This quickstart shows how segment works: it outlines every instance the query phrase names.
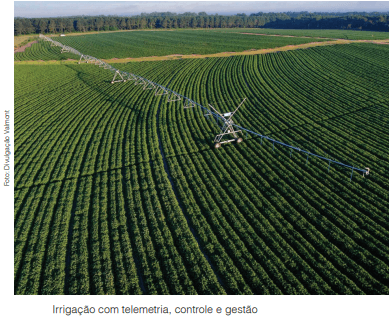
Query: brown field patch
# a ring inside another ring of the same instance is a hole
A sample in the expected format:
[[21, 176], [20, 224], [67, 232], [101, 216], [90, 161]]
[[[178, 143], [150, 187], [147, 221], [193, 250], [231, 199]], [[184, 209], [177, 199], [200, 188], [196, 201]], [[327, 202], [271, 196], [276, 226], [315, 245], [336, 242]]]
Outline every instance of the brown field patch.
[[14, 53], [24, 52], [26, 48], [30, 47], [33, 45], [31, 44], [38, 43], [38, 42], [36, 39], [35, 41], [29, 42], [29, 43], [14, 50]]

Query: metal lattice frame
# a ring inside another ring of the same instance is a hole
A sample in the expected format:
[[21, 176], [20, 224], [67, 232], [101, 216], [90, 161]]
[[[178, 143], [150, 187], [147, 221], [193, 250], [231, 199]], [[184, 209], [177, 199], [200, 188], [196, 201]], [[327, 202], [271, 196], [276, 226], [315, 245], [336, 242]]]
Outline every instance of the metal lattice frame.
[[168, 91], [160, 86], [158, 87], [156, 87], [155, 96], [164, 95], [168, 95], [169, 93]]
[[[213, 106], [209, 104], [209, 108], [210, 106], [217, 114], [222, 121], [221, 133], [217, 135], [216, 136], [214, 140], [215, 146], [215, 148], [220, 148], [222, 143], [227, 143], [235, 141], [240, 144], [243, 140], [242, 138], [238, 137], [237, 133], [241, 133], [243, 131], [234, 129], [234, 123], [232, 119], [233, 116], [238, 110], [242, 105], [246, 99], [246, 97], [239, 105], [235, 110], [236, 111], [222, 114], [217, 111]], [[233, 136], [234, 138], [235, 139], [223, 140], [223, 139], [225, 135]], [[218, 122], [219, 118], [218, 120], [217, 118], [217, 124]]]
[[185, 99], [183, 104], [183, 108], [190, 108], [195, 107], [195, 105], [193, 101], [189, 99]]
[[145, 84], [145, 87], [144, 85], [143, 90], [151, 90], [156, 88], [156, 86], [151, 82], [147, 80], [147, 84]]
[[147, 82], [143, 79], [145, 78], [139, 77], [138, 77], [136, 81], [135, 80], [134, 85], [141, 85], [146, 86], [147, 84]]
[[171, 92], [169, 96], [168, 95], [168, 100], [166, 101], [170, 102], [179, 101], [181, 100], [181, 96], [176, 94], [175, 92]]
[[129, 81], [136, 81], [137, 79], [137, 77], [135, 75], [131, 74], [130, 74], [127, 79]]
[[[183, 108], [192, 108], [197, 106], [206, 112], [205, 117], [211, 116], [217, 125], [221, 120], [221, 133], [216, 136], [214, 141], [216, 148], [220, 147], [222, 143], [226, 143], [234, 141], [240, 143], [243, 139], [237, 136], [237, 133], [243, 133], [250, 134], [256, 137], [261, 137], [261, 145], [264, 138], [273, 144], [273, 151], [276, 144], [290, 149], [290, 157], [293, 150], [303, 153], [307, 155], [306, 164], [308, 164], [309, 157], [316, 157], [329, 163], [328, 172], [331, 164], [342, 166], [351, 169], [350, 181], [352, 180], [353, 172], [357, 171], [363, 174], [363, 177], [370, 174], [370, 168], [361, 169], [347, 164], [324, 157], [285, 143], [278, 141], [267, 136], [244, 128], [236, 124], [232, 121], [232, 117], [244, 102], [244, 99], [233, 113], [220, 114], [213, 106], [209, 105], [213, 111], [190, 99], [163, 86], [137, 75], [119, 70], [113, 67], [107, 63], [97, 58], [87, 55], [81, 53], [72, 47], [66, 46], [41, 34], [39, 36], [40, 40], [51, 42], [51, 46], [56, 46], [61, 47], [63, 52], [69, 52], [80, 56], [79, 65], [83, 60], [87, 63], [91, 62], [107, 69], [115, 74], [111, 83], [130, 81], [134, 81], [135, 85], [142, 84], [144, 89], [155, 89], [154, 96], [163, 95], [167, 95], [169, 102], [178, 101], [182, 100]], [[222, 141], [222, 138], [227, 134], [232, 135], [234, 139]], [[115, 80], [118, 75], [121, 79]]]

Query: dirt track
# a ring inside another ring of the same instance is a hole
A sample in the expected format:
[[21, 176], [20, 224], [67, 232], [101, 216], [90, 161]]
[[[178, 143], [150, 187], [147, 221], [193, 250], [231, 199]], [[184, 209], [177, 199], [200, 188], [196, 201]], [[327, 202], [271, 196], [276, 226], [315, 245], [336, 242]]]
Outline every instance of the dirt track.
[[164, 56], [141, 57], [137, 58], [106, 59], [102, 59], [108, 63], [112, 62], [119, 63], [132, 62], [143, 61], [170, 60], [177, 59], [200, 58], [223, 57], [227, 57], [235, 55], [251, 55], [264, 54], [274, 52], [291, 50], [307, 48], [321, 46], [339, 44], [351, 43], [351, 41], [345, 40], [334, 40], [332, 41], [315, 42], [296, 45], [289, 45], [281, 47], [264, 49], [252, 49], [241, 52], [226, 52], [211, 54], [200, 55], [196, 54], [188, 55], [181, 55], [175, 54]]
[[252, 55], [265, 54], [274, 52], [285, 51], [300, 49], [304, 49], [319, 46], [323, 46], [339, 44], [362, 43], [362, 42], [389, 45], [389, 39], [385, 40], [354, 40], [336, 39], [338, 40], [333, 40], [318, 42], [314, 42], [296, 45], [289, 45], [275, 48], [259, 49], [260, 50], [252, 49], [241, 52], [226, 52], [211, 54], [200, 55], [196, 54], [188, 55], [181, 55], [175, 54], [164, 56], [141, 57], [137, 58], [103, 59], [107, 63], [113, 62], [118, 63], [144, 61], [167, 60], [179, 59], [198, 58], [225, 57], [236, 55]]
[[34, 41], [33, 41], [29, 43], [14, 50], [14, 53], [23, 52], [24, 52], [27, 47], [31, 47], [33, 45], [31, 44], [38, 43], [38, 41], [36, 40]]
[[[323, 46], [340, 44], [361, 43], [372, 43], [385, 45], [389, 45], [389, 39], [383, 40], [352, 40], [339, 39], [335, 40], [332, 40], [320, 42], [314, 42], [296, 45], [289, 45], [281, 47], [274, 48], [260, 49], [252, 49], [241, 52], [226, 52], [211, 54], [200, 55], [198, 54], [185, 55], [175, 54], [164, 56], [139, 57], [137, 58], [123, 58], [101, 59], [108, 63], [125, 63], [129, 62], [150, 61], [159, 61], [179, 59], [200, 58], [223, 57], [227, 57], [237, 55], [252, 55], [265, 54], [275, 52], [309, 48], [319, 46]], [[25, 50], [25, 48], [29, 47], [38, 41], [34, 41], [18, 49], [19, 50], [14, 52], [21, 52]], [[34, 63], [34, 61], [26, 61], [26, 63]], [[57, 61], [49, 61], [53, 63]]]

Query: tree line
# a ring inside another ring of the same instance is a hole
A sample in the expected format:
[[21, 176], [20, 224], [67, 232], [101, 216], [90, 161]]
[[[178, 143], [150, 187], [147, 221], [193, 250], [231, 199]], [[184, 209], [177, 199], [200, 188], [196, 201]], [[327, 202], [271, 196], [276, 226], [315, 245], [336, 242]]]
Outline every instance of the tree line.
[[389, 31], [389, 13], [367, 13], [363, 12], [337, 13], [310, 13], [306, 12], [268, 13], [259, 12], [248, 15], [242, 13], [226, 16], [216, 14], [211, 16], [203, 12], [178, 14], [169, 12], [143, 14], [129, 17], [121, 16], [83, 16], [48, 18], [25, 18], [15, 17], [14, 22], [14, 35], [32, 34], [63, 33], [77, 32], [100, 31], [132, 30], [143, 29], [210, 28], [272, 28], [295, 29], [354, 29], [376, 31]]

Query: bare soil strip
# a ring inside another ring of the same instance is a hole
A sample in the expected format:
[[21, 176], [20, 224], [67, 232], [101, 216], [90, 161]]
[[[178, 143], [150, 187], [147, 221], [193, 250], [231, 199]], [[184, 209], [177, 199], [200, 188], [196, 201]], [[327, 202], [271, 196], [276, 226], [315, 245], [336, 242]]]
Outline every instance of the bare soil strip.
[[103, 60], [108, 63], [113, 62], [117, 63], [134, 62], [144, 61], [167, 60], [179, 59], [200, 58], [225, 57], [236, 55], [251, 55], [264, 54], [274, 52], [282, 51], [293, 50], [301, 48], [307, 48], [311, 47], [328, 45], [349, 43], [352, 41], [342, 40], [335, 40], [333, 41], [315, 42], [297, 45], [290, 45], [281, 47], [264, 49], [252, 49], [241, 52], [225, 52], [212, 54], [198, 55], [200, 54], [182, 55], [176, 55], [178, 54], [163, 56], [144, 57], [134, 58], [126, 58], [113, 60], [109, 59]]
[[14, 50], [14, 53], [23, 52], [24, 52], [27, 47], [31, 47], [33, 45], [31, 44], [38, 43], [38, 42], [36, 39], [35, 41], [29, 42], [29, 43]]
[[[200, 55], [198, 54], [185, 55], [175, 54], [164, 56], [157, 56], [133, 58], [123, 58], [101, 59], [108, 63], [125, 63], [130, 62], [153, 61], [160, 61], [180, 59], [206, 58], [219, 57], [227, 57], [239, 55], [254, 55], [272, 53], [284, 51], [303, 49], [310, 48], [318, 46], [324, 46], [340, 44], [361, 43], [373, 43], [378, 44], [389, 45], [389, 39], [383, 40], [352, 40], [338, 39], [334, 40], [319, 42], [314, 42], [296, 45], [289, 45], [281, 47], [262, 49], [252, 49], [241, 52], [226, 52], [211, 54]], [[39, 61], [24, 61], [22, 62], [13, 62], [20, 64], [33, 64], [56, 63], [59, 61], [51, 61], [47, 62]], [[69, 58], [68, 61], [72, 61]]]
[[108, 63], [113, 62], [117, 63], [136, 62], [142, 61], [169, 60], [177, 59], [200, 58], [223, 57], [227, 57], [237, 55], [254, 55], [272, 53], [276, 52], [309, 48], [319, 46], [325, 46], [339, 44], [359, 43], [363, 42], [381, 44], [389, 44], [389, 39], [385, 40], [350, 40], [338, 39], [334, 40], [319, 42], [314, 42], [296, 45], [289, 45], [281, 47], [263, 49], [255, 50], [257, 49], [252, 49], [241, 52], [226, 52], [211, 54], [200, 55], [196, 54], [188, 55], [182, 55], [176, 54], [164, 56], [157, 56], [147, 57], [133, 58], [113, 59], [109, 59], [103, 60]]

